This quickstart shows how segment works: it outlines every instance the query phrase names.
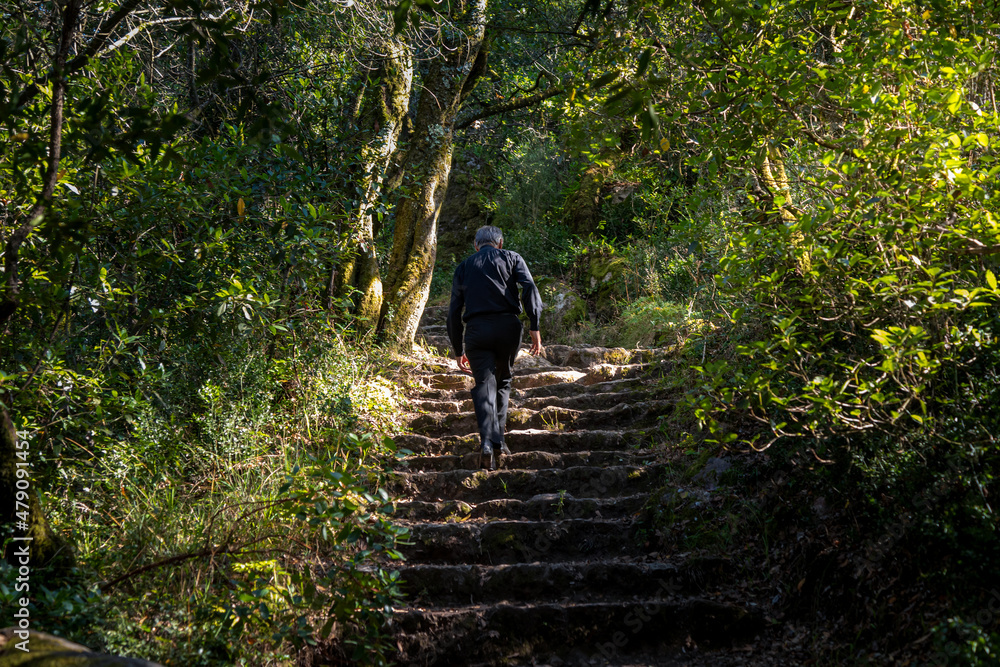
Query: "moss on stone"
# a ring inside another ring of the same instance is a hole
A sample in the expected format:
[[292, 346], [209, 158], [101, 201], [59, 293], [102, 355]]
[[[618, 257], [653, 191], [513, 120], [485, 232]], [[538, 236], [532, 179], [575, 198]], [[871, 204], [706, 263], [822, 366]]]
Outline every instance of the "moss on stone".
[[616, 301], [625, 295], [625, 283], [624, 278], [627, 267], [627, 262], [623, 257], [605, 254], [596, 254], [591, 257], [589, 268], [586, 278], [586, 288], [594, 305], [594, 310], [598, 316], [605, 319], [614, 313]]
[[31, 630], [27, 642], [28, 651], [21, 650], [17, 645], [23, 641], [16, 633], [15, 627], [0, 629], [0, 667], [161, 667], [160, 664], [140, 659], [113, 656], [91, 652], [88, 648], [53, 635]]
[[546, 340], [558, 339], [560, 335], [568, 332], [587, 319], [588, 310], [586, 301], [569, 284], [550, 277], [543, 277], [535, 280], [540, 292], [545, 306], [543, 310], [540, 325]]

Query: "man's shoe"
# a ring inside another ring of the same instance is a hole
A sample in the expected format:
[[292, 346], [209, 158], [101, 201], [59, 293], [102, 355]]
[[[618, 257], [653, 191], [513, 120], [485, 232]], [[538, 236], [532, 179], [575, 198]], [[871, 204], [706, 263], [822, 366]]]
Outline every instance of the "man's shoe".
[[486, 442], [482, 444], [480, 455], [480, 467], [491, 471], [496, 469], [494, 453], [491, 443]]

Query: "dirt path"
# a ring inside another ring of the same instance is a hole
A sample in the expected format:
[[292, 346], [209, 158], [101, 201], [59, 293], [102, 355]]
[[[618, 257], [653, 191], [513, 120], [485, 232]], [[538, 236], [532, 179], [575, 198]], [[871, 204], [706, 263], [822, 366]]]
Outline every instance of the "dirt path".
[[[678, 555], [667, 560], [645, 552], [634, 525], [635, 516], [664, 482], [668, 467], [651, 447], [658, 419], [674, 409], [674, 401], [659, 399], [648, 376], [664, 363], [651, 352], [550, 346], [544, 359], [521, 358], [516, 366], [507, 442], [513, 453], [495, 473], [478, 470], [478, 436], [468, 392], [472, 379], [455, 371], [421, 373], [411, 399], [418, 413], [409, 424], [413, 432], [396, 437], [398, 445], [414, 452], [400, 467], [395, 483], [399, 519], [412, 529], [412, 545], [403, 548], [407, 561], [401, 569], [409, 602], [395, 617], [400, 664], [468, 665], [477, 664], [621, 665], [744, 664], [738, 648], [764, 630], [764, 616], [730, 589], [731, 567], [726, 559]], [[433, 343], [443, 345], [443, 309], [428, 309], [421, 333]]]

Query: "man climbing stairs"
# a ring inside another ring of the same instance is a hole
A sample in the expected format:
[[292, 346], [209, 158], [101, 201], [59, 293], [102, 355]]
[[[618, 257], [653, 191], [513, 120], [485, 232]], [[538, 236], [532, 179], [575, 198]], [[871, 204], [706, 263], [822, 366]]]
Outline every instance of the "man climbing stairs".
[[[541, 360], [522, 355], [516, 364], [507, 440], [512, 452], [493, 473], [478, 469], [478, 437], [469, 394], [472, 378], [457, 371], [442, 373], [439, 368], [419, 373], [412, 399], [411, 433], [396, 436], [397, 445], [414, 453], [403, 460], [394, 481], [398, 520], [411, 529], [411, 544], [401, 548], [407, 560], [400, 568], [408, 603], [394, 618], [399, 663], [417, 665], [521, 664], [578, 665], [619, 665], [742, 664], [720, 650], [752, 639], [765, 626], [761, 615], [725, 589], [730, 567], [727, 559], [677, 557], [666, 560], [647, 554], [633, 520], [664, 483], [669, 462], [662, 447], [654, 448], [659, 420], [672, 412], [675, 401], [658, 397], [654, 377], [670, 363], [650, 351], [552, 345]], [[443, 308], [427, 308], [421, 333], [428, 344], [444, 346]]]

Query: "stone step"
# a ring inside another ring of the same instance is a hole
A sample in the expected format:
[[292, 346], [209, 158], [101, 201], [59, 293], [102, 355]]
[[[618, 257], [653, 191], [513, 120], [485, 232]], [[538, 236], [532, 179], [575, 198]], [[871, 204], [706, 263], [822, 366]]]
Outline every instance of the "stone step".
[[[513, 400], [525, 398], [536, 398], [549, 396], [556, 397], [566, 397], [594, 393], [615, 393], [646, 388], [650, 392], [649, 383], [641, 378], [627, 378], [588, 385], [573, 383], [552, 384], [529, 388], [513, 388], [511, 395]], [[464, 388], [455, 390], [435, 389], [425, 389], [415, 394], [414, 400], [443, 401], [447, 402], [464, 401], [468, 400], [468, 410], [472, 410], [469, 390]]]
[[[702, 599], [667, 600], [648, 597], [631, 600], [573, 604], [559, 603], [479, 605], [430, 610], [418, 609], [397, 612], [393, 618], [399, 652], [396, 658], [403, 665], [502, 665], [521, 664], [602, 665], [640, 651], [654, 649], [658, 658], [684, 657], [684, 644], [696, 643], [701, 650], [711, 650], [748, 641], [765, 630], [765, 619], [761, 613], [732, 604]], [[690, 658], [676, 664], [690, 664]]]
[[494, 520], [498, 519], [553, 520], [592, 518], [609, 519], [638, 515], [648, 501], [648, 495], [643, 493], [610, 498], [577, 498], [567, 493], [550, 493], [536, 495], [526, 500], [510, 498], [491, 499], [476, 503], [469, 503], [461, 500], [431, 501], [415, 500], [397, 501], [394, 516], [400, 520], [443, 522], [483, 519]]
[[[513, 376], [512, 383], [513, 388], [518, 390], [551, 385], [581, 381], [587, 378], [587, 374], [576, 370], [562, 370], [532, 369], [532, 372]], [[472, 383], [468, 386], [471, 390]]]
[[[513, 378], [512, 385], [515, 389], [524, 389], [555, 384], [576, 382], [586, 378], [587, 374], [577, 370], [557, 371], [530, 369], [531, 373], [526, 373]], [[468, 391], [473, 387], [474, 381], [471, 375], [459, 373], [425, 375], [422, 379], [428, 389], [435, 390], [463, 390]]]
[[[578, 451], [646, 448], [653, 442], [655, 430], [646, 431], [637, 429], [617, 430], [598, 429], [594, 430], [556, 431], [540, 429], [516, 429], [506, 431], [505, 440], [513, 453], [528, 451], [569, 452]], [[475, 453], [481, 444], [478, 434], [433, 438], [425, 435], [411, 433], [397, 435], [393, 438], [398, 447], [419, 454], [434, 455]]]
[[[515, 375], [511, 385], [516, 389], [526, 389], [564, 383], [572, 383], [585, 380], [589, 375], [585, 372], [573, 369], [563, 370], [550, 370], [546, 368], [529, 368], [521, 370], [520, 374]], [[434, 374], [424, 376], [423, 380], [428, 389], [451, 390], [470, 390], [475, 382], [470, 374], [458, 373]]]
[[[500, 457], [500, 467], [504, 469], [563, 469], [576, 466], [594, 466], [639, 465], [656, 461], [656, 455], [649, 450], [639, 451], [612, 451], [581, 451], [564, 453], [544, 452], [540, 451], [514, 452], [510, 455]], [[403, 472], [431, 471], [480, 470], [480, 458], [477, 450], [466, 454], [451, 454], [435, 456], [410, 456], [403, 459], [397, 469]]]
[[[546, 407], [540, 410], [521, 408], [510, 409], [507, 418], [508, 428], [513, 429], [580, 430], [600, 427], [645, 425], [664, 415], [671, 413], [676, 403], [672, 400], [649, 400], [630, 404], [619, 404], [603, 410], [577, 410], [555, 407]], [[414, 433], [430, 436], [459, 435], [479, 431], [475, 415], [471, 412], [456, 413], [433, 413], [419, 415], [408, 424]]]
[[503, 469], [494, 471], [476, 470], [456, 470], [440, 472], [395, 472], [388, 477], [389, 488], [397, 495], [422, 500], [454, 499], [469, 502], [478, 502], [496, 497], [527, 499], [539, 494], [564, 492], [577, 497], [611, 497], [650, 491], [662, 482], [666, 464], [646, 466], [619, 465], [606, 467], [580, 466], [558, 469], [523, 470]]
[[604, 410], [620, 405], [655, 400], [656, 395], [655, 391], [638, 391], [634, 390], [614, 393], [606, 393], [592, 392], [563, 397], [551, 396], [515, 398], [511, 402], [513, 407], [534, 410], [540, 410], [546, 407], [580, 410]]
[[428, 335], [442, 335], [447, 336], [447, 329], [446, 324], [422, 324], [417, 331], [421, 334]]
[[455, 371], [457, 367], [454, 361], [441, 357], [433, 357], [419, 360], [415, 359], [407, 360], [407, 365], [412, 366], [410, 375], [413, 380], [418, 382], [423, 378], [430, 376], [442, 374], [447, 374]]
[[[538, 397], [510, 398], [510, 409], [524, 408], [537, 411], [548, 407], [563, 408], [576, 410], [607, 409], [624, 403], [647, 401], [656, 398], [654, 391], [623, 391], [615, 393], [588, 392], [562, 397]], [[417, 411], [428, 413], [453, 414], [473, 411], [472, 399], [462, 400], [416, 399], [410, 401], [411, 408]]]
[[[668, 370], [670, 366], [668, 360], [655, 362], [625, 365], [601, 364], [589, 367], [586, 371], [560, 367], [548, 368], [544, 367], [524, 368], [515, 371], [512, 386], [516, 389], [527, 389], [565, 383], [578, 383], [584, 385], [591, 385], [613, 380], [646, 377], [652, 379]], [[472, 376], [464, 373], [450, 373], [446, 374], [432, 374], [423, 376], [423, 381], [428, 389], [450, 390], [471, 389], [474, 383]]]
[[617, 393], [634, 390], [639, 390], [649, 387], [649, 383], [641, 378], [625, 378], [590, 384], [564, 383], [517, 390], [511, 394], [516, 398], [565, 397], [595, 393]]
[[570, 366], [578, 368], [587, 368], [601, 364], [611, 364], [626, 365], [646, 363], [668, 356], [668, 351], [664, 349], [642, 349], [609, 348], [593, 346], [580, 346], [550, 345], [545, 347], [543, 354], [548, 361], [559, 366]]
[[693, 558], [676, 564], [663, 562], [644, 563], [616, 560], [586, 562], [518, 563], [506, 565], [479, 565], [471, 564], [449, 565], [429, 564], [405, 566], [399, 569], [408, 606], [445, 606], [503, 601], [536, 602], [561, 599], [582, 602], [636, 595], [647, 597], [655, 593], [663, 597], [698, 594], [714, 588], [732, 573], [731, 561], [721, 558]]
[[553, 521], [529, 521], [519, 520], [480, 522], [431, 523], [423, 522], [410, 525], [409, 544], [399, 544], [398, 549], [409, 563], [459, 564], [463, 563], [496, 564], [534, 562], [547, 562], [635, 556], [641, 552], [628, 521], [595, 519], [569, 519]]
[[514, 378], [543, 373], [583, 373], [584, 377], [587, 374], [581, 369], [577, 368], [551, 365], [550, 363], [543, 365], [526, 365], [518, 367], [516, 364], [511, 371]]
[[419, 380], [426, 388], [434, 390], [470, 390], [474, 384], [473, 378], [469, 375], [462, 373], [442, 373], [440, 374], [431, 374], [420, 377]]
[[449, 355], [452, 353], [450, 340], [447, 335], [428, 335], [420, 333], [415, 337], [418, 341], [423, 343], [425, 347], [431, 347], [440, 349], [445, 351], [442, 353]]
[[473, 406], [471, 398], [462, 400], [428, 399], [419, 398], [409, 400], [409, 405], [411, 409], [422, 412], [452, 414], [462, 412], [469, 412], [473, 410]]
[[670, 362], [664, 360], [651, 362], [625, 365], [609, 364], [600, 364], [589, 367], [585, 376], [579, 382], [585, 385], [591, 385], [618, 379], [645, 378], [652, 380], [662, 375], [672, 367]]

